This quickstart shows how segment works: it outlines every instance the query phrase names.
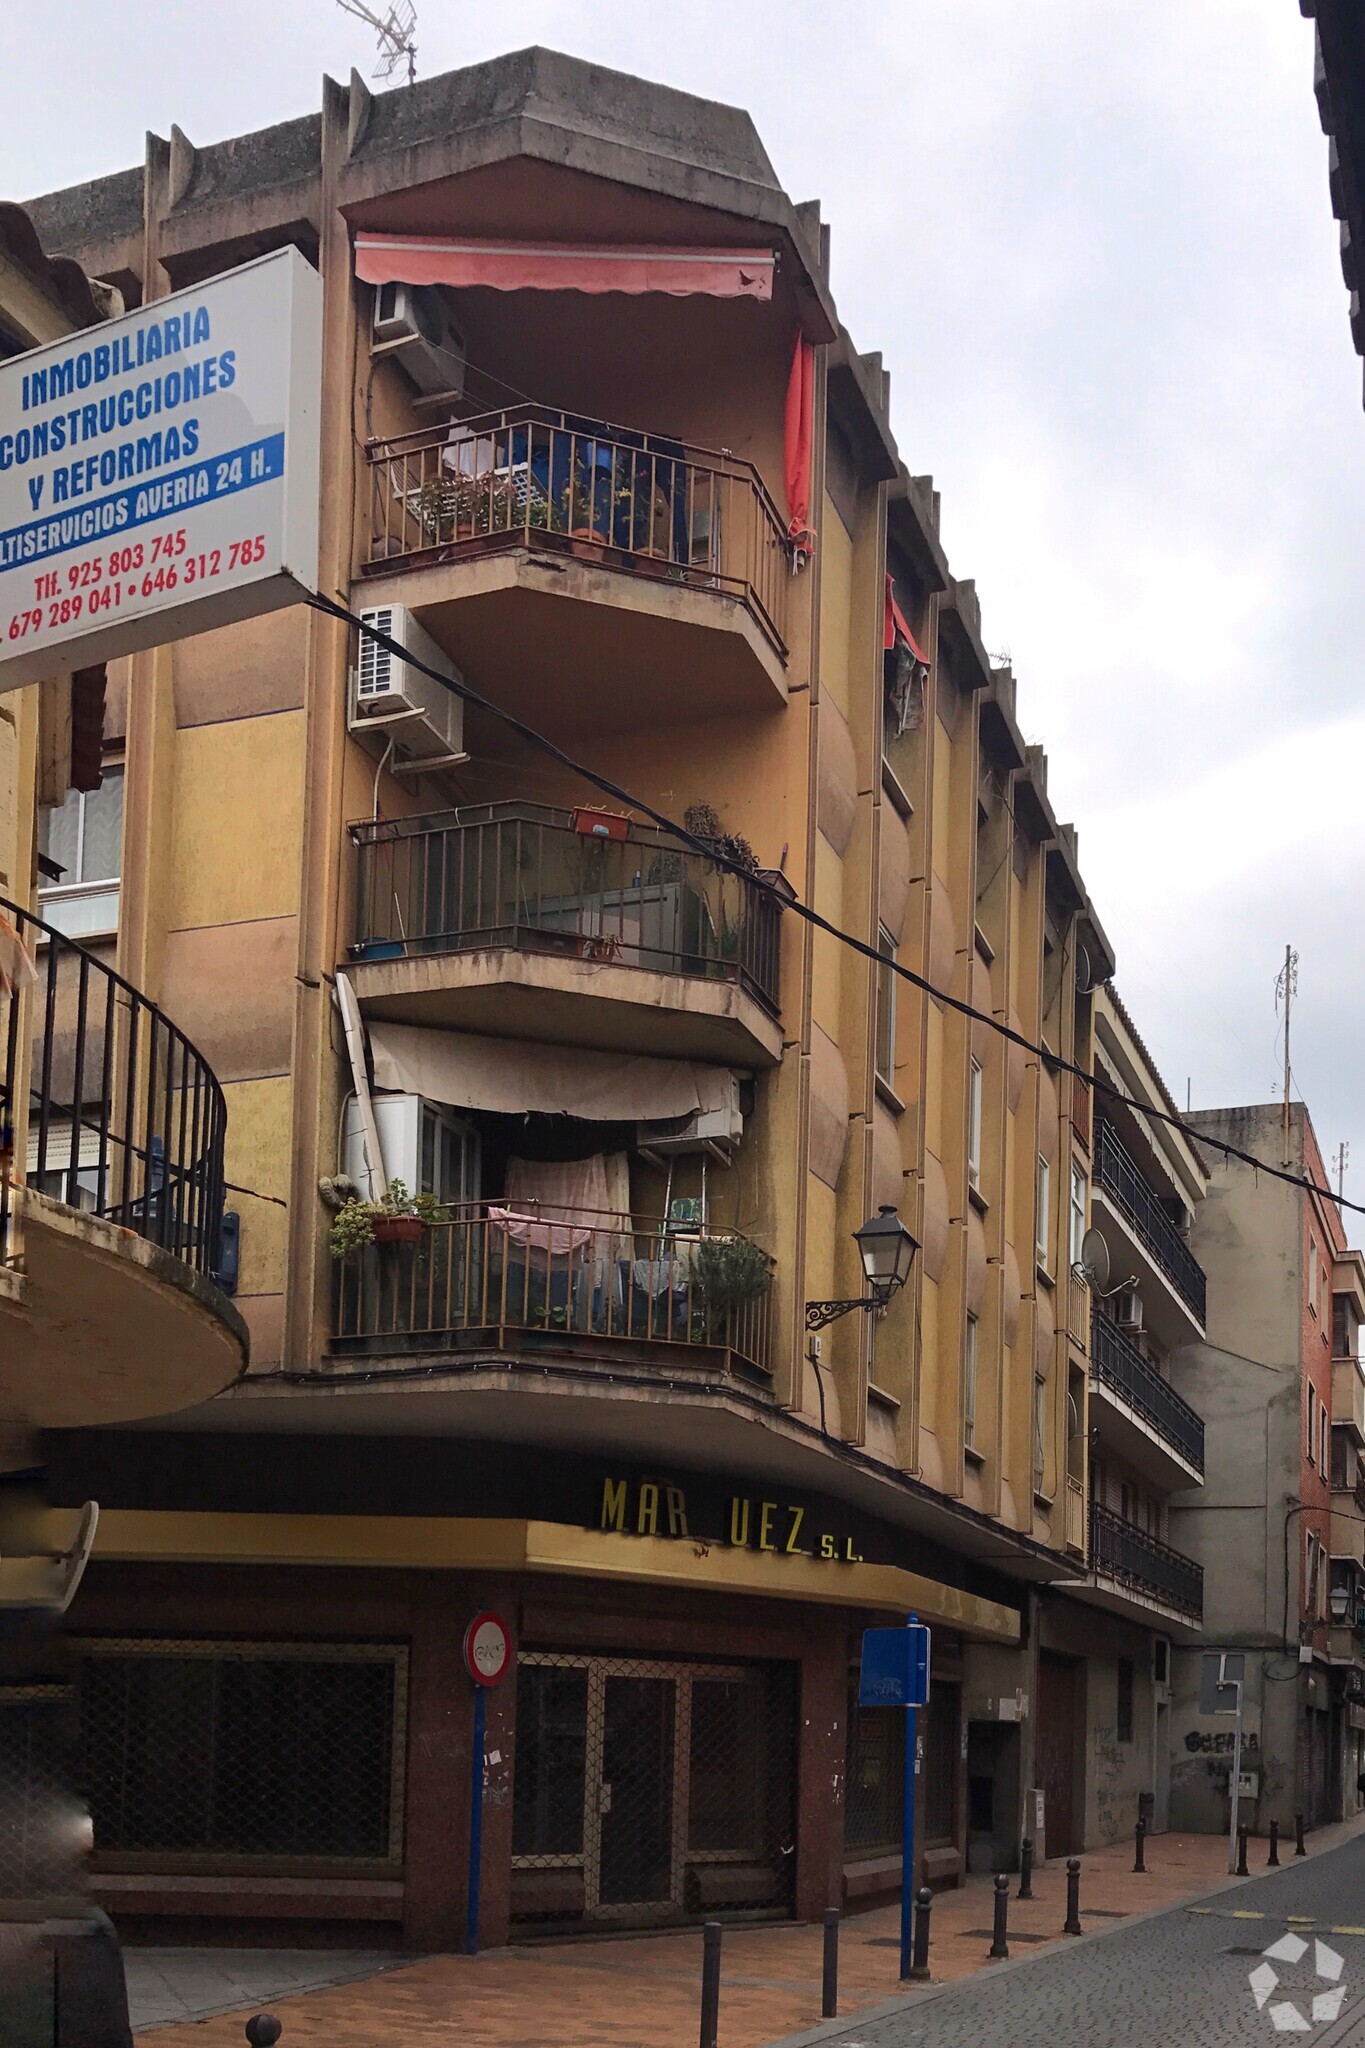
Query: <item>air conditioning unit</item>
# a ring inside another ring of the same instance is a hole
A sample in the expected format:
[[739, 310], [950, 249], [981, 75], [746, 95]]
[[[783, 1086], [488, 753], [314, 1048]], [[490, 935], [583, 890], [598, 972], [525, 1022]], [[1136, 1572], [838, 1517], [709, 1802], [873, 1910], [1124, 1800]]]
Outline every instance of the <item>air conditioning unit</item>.
[[[480, 1192], [480, 1141], [477, 1131], [452, 1111], [416, 1095], [376, 1092], [371, 1098], [386, 1180], [400, 1179], [411, 1193], [428, 1192], [441, 1202], [454, 1205], [478, 1199]], [[342, 1125], [341, 1168], [363, 1191], [368, 1187], [362, 1123], [355, 1096], [347, 1099]]]
[[740, 1077], [733, 1072], [725, 1076], [724, 1100], [718, 1108], [702, 1111], [675, 1123], [641, 1123], [636, 1126], [637, 1144], [643, 1155], [656, 1161], [676, 1156], [706, 1152], [727, 1155], [742, 1139], [744, 1122], [740, 1101]]
[[[378, 736], [386, 746], [391, 738], [396, 754], [414, 762], [441, 760], [447, 766], [463, 758], [463, 699], [368, 635], [361, 633], [358, 666], [352, 677], [349, 723], [352, 734]], [[405, 606], [388, 606], [361, 611], [362, 623], [383, 634], [424, 665], [459, 681], [463, 678]]]
[[459, 396], [464, 390], [466, 360], [466, 341], [447, 302], [435, 288], [392, 282], [376, 287], [372, 329], [373, 346], [378, 352], [393, 353], [402, 368], [422, 393]]
[[1115, 1320], [1119, 1328], [1133, 1335], [1140, 1334], [1144, 1328], [1142, 1300], [1136, 1289], [1126, 1288], [1118, 1292], [1114, 1299], [1113, 1311]]

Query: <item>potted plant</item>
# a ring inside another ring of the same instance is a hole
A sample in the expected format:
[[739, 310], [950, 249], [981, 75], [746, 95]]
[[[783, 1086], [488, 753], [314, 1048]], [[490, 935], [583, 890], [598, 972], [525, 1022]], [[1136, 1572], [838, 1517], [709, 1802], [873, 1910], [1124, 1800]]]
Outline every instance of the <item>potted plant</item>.
[[703, 1238], [692, 1252], [692, 1278], [701, 1298], [707, 1341], [718, 1342], [733, 1312], [765, 1294], [771, 1285], [771, 1271], [767, 1255], [749, 1239], [736, 1235]]
[[403, 1181], [394, 1179], [379, 1200], [348, 1199], [337, 1212], [329, 1237], [332, 1256], [339, 1260], [370, 1245], [381, 1245], [419, 1241], [428, 1226], [448, 1219], [448, 1211], [428, 1193], [411, 1194]]

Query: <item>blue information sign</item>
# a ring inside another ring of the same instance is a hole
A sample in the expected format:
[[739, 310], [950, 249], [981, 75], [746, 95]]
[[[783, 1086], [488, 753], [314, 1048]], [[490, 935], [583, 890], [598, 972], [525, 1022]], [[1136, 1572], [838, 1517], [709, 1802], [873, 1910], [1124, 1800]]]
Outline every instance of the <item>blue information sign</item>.
[[868, 1706], [922, 1707], [928, 1704], [930, 1675], [930, 1630], [926, 1625], [914, 1624], [904, 1627], [867, 1630], [863, 1635], [858, 1704]]

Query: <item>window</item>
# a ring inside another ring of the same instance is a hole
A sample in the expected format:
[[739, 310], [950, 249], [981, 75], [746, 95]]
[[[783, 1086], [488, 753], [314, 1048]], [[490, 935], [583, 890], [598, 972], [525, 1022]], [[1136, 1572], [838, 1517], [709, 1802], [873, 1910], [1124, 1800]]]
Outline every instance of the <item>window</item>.
[[1353, 1335], [1345, 1296], [1334, 1295], [1332, 1316], [1333, 1326], [1332, 1352], [1335, 1357], [1351, 1357], [1354, 1353]]
[[968, 1314], [965, 1327], [963, 1397], [963, 1437], [965, 1446], [968, 1450], [975, 1448], [977, 1391], [977, 1356], [978, 1320], [976, 1316]]
[[1046, 1401], [1047, 1383], [1044, 1376], [1036, 1374], [1034, 1386], [1033, 1421], [1033, 1474], [1035, 1490], [1041, 1490], [1044, 1484], [1046, 1464]]
[[123, 769], [106, 769], [98, 791], [69, 791], [62, 805], [45, 807], [40, 818], [39, 847], [43, 856], [62, 870], [61, 878], [40, 888], [40, 912], [46, 921], [70, 937], [79, 938], [117, 930], [123, 805]]
[[1069, 1245], [1070, 1261], [1074, 1265], [1082, 1259], [1084, 1237], [1087, 1226], [1088, 1188], [1086, 1175], [1080, 1164], [1072, 1163], [1070, 1179]]
[[1051, 1163], [1040, 1153], [1037, 1158], [1036, 1214], [1036, 1257], [1038, 1265], [1045, 1271], [1050, 1270], [1051, 1224]]
[[979, 1185], [981, 1164], [982, 1120], [982, 1068], [980, 1062], [973, 1058], [970, 1065], [969, 1092], [968, 1168], [970, 1185], [975, 1188]]
[[896, 1010], [896, 977], [891, 964], [895, 958], [896, 940], [883, 926], [879, 929], [878, 949], [881, 956], [876, 975], [876, 1075], [883, 1084], [894, 1091], [894, 1073]]
[[1134, 1520], [1134, 1501], [1133, 1490], [1128, 1483], [1122, 1482], [1120, 1488], [1120, 1510], [1122, 1519], [1129, 1524]]
[[1307, 1412], [1306, 1417], [1306, 1458], [1310, 1464], [1314, 1461], [1316, 1434], [1316, 1414], [1317, 1398], [1314, 1386], [1309, 1381], [1306, 1391]]
[[1157, 1684], [1164, 1684], [1168, 1682], [1169, 1670], [1169, 1641], [1158, 1636], [1153, 1643], [1153, 1676]]
[[1323, 1477], [1327, 1477], [1329, 1462], [1329, 1410], [1326, 1404], [1319, 1404], [1319, 1429], [1318, 1466]]
[[1316, 1240], [1310, 1235], [1308, 1260], [1309, 1266], [1309, 1309], [1314, 1318], [1319, 1318], [1319, 1269]]
[[1118, 1742], [1131, 1743], [1134, 1738], [1134, 1683], [1135, 1673], [1133, 1660], [1126, 1658], [1118, 1658], [1117, 1663], [1116, 1733]]

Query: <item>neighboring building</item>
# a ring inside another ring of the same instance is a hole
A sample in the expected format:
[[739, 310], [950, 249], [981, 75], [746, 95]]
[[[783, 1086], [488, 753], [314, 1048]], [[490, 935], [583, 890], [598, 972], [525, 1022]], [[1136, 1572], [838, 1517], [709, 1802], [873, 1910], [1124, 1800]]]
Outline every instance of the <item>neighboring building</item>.
[[[1203, 1482], [1204, 1422], [1171, 1383], [1171, 1354], [1205, 1336], [1205, 1279], [1190, 1246], [1191, 1228], [1205, 1189], [1206, 1171], [1192, 1144], [1164, 1120], [1178, 1113], [1115, 990], [1100, 987], [1091, 998], [1088, 1037], [1097, 1081], [1092, 1142], [1076, 1147], [1067, 1191], [1073, 1262], [1082, 1258], [1088, 1176], [1092, 1178], [1090, 1218], [1106, 1249], [1085, 1329], [1089, 1386], [1089, 1569], [1084, 1585], [1043, 1595], [1041, 1611], [1040, 1736], [1050, 1849], [1059, 1803], [1070, 1804], [1077, 1777], [1077, 1738], [1083, 1732], [1086, 1799], [1084, 1841], [1109, 1840], [1130, 1832], [1141, 1811], [1156, 1832], [1168, 1827], [1170, 1806], [1170, 1662], [1172, 1643], [1197, 1640], [1204, 1605], [1201, 1567], [1168, 1541], [1172, 1501], [1186, 1501]], [[1077, 1408], [1076, 1464], [1086, 1449]], [[1156, 1112], [1150, 1116], [1115, 1097], [1114, 1090]]]
[[1340, 261], [1348, 294], [1351, 332], [1357, 353], [1365, 357], [1365, 308], [1362, 304], [1362, 290], [1365, 286], [1365, 19], [1356, 0], [1300, 0], [1301, 11], [1315, 22], [1315, 91], [1322, 125], [1329, 141], [1329, 188], [1333, 212], [1340, 224]]
[[[860, 1631], [915, 1607], [935, 1627], [934, 1694], [922, 1724], [921, 1875], [953, 1884], [971, 1858], [1009, 1866], [1034, 1816], [1039, 1584], [1073, 1581], [1086, 1552], [1086, 1292], [1072, 1274], [1071, 1165], [1089, 1146], [1085, 1086], [781, 912], [772, 897], [598, 800], [497, 722], [363, 649], [364, 700], [348, 697], [358, 649], [343, 627], [297, 610], [135, 657], [111, 677], [109, 739], [126, 761], [118, 940], [212, 1056], [226, 1093], [252, 1366], [242, 1384], [164, 1429], [70, 1431], [52, 1447], [53, 1500], [102, 1499], [101, 1541], [75, 1610], [101, 1895], [137, 1921], [348, 1928], [347, 1939], [449, 1947], [463, 1930], [472, 1701], [458, 1646], [471, 1617], [496, 1607], [516, 1637], [518, 1676], [490, 1697], [481, 1938], [758, 1911], [812, 1915], [896, 1886], [904, 1716], [853, 1704]], [[948, 570], [931, 482], [908, 475], [891, 437], [881, 359], [856, 353], [830, 299], [828, 229], [783, 193], [746, 115], [536, 49], [382, 95], [326, 83], [321, 114], [206, 149], [151, 139], [145, 166], [34, 203], [44, 235], [138, 304], [290, 241], [320, 264], [325, 289], [322, 585], [663, 811], [750, 843], [760, 868], [872, 945], [1064, 1060], [1087, 1060], [1091, 985], [1114, 971], [1036, 750], [1020, 739], [1012, 675], [985, 655], [974, 588]], [[415, 1244], [327, 1250], [345, 1184], [401, 1177], [450, 1208]], [[903, 1295], [809, 1333], [806, 1305], [865, 1293], [852, 1233], [883, 1206], [895, 1206], [923, 1247]], [[1064, 1848], [1129, 1827], [1076, 1790]]]
[[[1219, 1153], [1208, 1145], [1209, 1188], [1196, 1213], [1191, 1246], [1207, 1274], [1210, 1341], [1186, 1344], [1172, 1362], [1176, 1383], [1207, 1421], [1204, 1492], [1172, 1507], [1172, 1539], [1203, 1564], [1205, 1576], [1204, 1650], [1237, 1650], [1245, 1655], [1245, 1821], [1262, 1832], [1273, 1817], [1286, 1830], [1300, 1810], [1311, 1827], [1360, 1809], [1361, 1732], [1365, 1724], [1365, 1612], [1359, 1455], [1365, 1440], [1365, 1392], [1357, 1337], [1365, 1309], [1365, 1261], [1346, 1245], [1337, 1204]], [[1211, 1831], [1227, 1827], [1231, 1721], [1200, 1715], [1200, 1650], [1176, 1648], [1173, 1652], [1172, 1824]], [[1291, 1102], [1287, 1132], [1282, 1103], [1193, 1113], [1187, 1120], [1202, 1134], [1327, 1186], [1324, 1166], [1305, 1107]]]

